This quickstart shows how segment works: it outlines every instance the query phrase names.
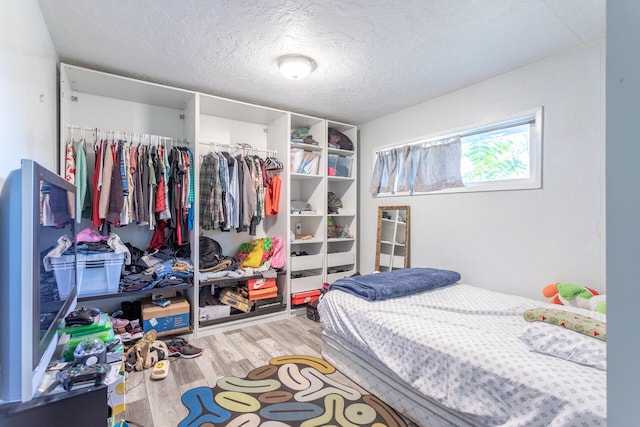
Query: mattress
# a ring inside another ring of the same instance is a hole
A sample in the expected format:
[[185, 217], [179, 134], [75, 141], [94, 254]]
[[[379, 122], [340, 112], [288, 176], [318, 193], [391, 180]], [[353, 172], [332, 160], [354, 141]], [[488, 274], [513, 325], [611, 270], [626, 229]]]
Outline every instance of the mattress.
[[[352, 356], [362, 360], [369, 359], [373, 369], [384, 368], [387, 377], [402, 385], [403, 393], [415, 393], [416, 398], [443, 408], [472, 425], [503, 426], [569, 426], [573, 425], [606, 426], [606, 372], [601, 370], [533, 351], [518, 338], [529, 325], [522, 317], [522, 311], [547, 304], [536, 300], [490, 291], [465, 284], [456, 284], [411, 296], [371, 302], [340, 291], [329, 291], [318, 306], [324, 327], [324, 337], [352, 349]], [[422, 413], [409, 408], [407, 414], [420, 424]]]

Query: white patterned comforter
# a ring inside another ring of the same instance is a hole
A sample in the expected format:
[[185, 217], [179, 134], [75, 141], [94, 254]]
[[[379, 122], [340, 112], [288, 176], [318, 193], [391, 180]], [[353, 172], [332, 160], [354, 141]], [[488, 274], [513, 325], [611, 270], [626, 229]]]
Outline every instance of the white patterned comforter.
[[530, 324], [521, 317], [524, 310], [547, 304], [534, 300], [490, 291], [464, 284], [458, 284], [415, 295], [383, 301], [369, 302], [340, 291], [329, 291], [319, 305], [320, 316], [326, 330], [344, 338], [391, 369], [414, 390], [461, 414], [475, 424], [493, 426], [606, 426], [606, 372], [601, 370], [533, 351], [518, 338]]

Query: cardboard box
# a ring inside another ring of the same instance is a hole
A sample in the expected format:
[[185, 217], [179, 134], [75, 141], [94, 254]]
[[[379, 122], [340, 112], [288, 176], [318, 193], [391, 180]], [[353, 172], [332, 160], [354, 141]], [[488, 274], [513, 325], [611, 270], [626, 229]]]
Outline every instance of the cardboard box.
[[219, 294], [219, 298], [220, 302], [224, 304], [237, 309], [244, 312], [250, 312], [253, 304], [253, 302], [244, 297], [239, 293], [235, 292], [228, 288], [222, 289]]
[[178, 296], [170, 299], [172, 304], [164, 308], [157, 305], [148, 300], [144, 301], [142, 305], [143, 330], [146, 332], [154, 328], [159, 336], [168, 335], [190, 331], [190, 306], [188, 301], [182, 296]]

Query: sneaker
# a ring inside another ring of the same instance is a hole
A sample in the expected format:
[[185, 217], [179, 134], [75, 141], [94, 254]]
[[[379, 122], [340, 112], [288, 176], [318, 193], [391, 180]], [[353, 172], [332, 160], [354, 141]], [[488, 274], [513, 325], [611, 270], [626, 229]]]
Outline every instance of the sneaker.
[[131, 345], [135, 343], [143, 337], [143, 333], [141, 329], [139, 330], [134, 330], [120, 334], [120, 337], [122, 341], [125, 346]]
[[182, 338], [177, 338], [168, 341], [167, 343], [169, 351], [169, 356], [173, 357], [190, 358], [194, 358], [200, 356], [204, 350], [200, 348], [194, 346], [190, 344]]

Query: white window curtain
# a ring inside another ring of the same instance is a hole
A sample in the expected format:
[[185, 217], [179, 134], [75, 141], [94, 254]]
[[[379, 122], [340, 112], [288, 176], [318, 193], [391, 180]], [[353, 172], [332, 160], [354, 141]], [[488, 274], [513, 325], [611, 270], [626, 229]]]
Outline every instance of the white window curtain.
[[460, 170], [461, 150], [461, 144], [460, 137], [457, 136], [440, 140], [395, 147], [377, 152], [376, 161], [372, 175], [369, 190], [372, 194], [406, 192], [427, 192], [449, 188], [464, 186]]

